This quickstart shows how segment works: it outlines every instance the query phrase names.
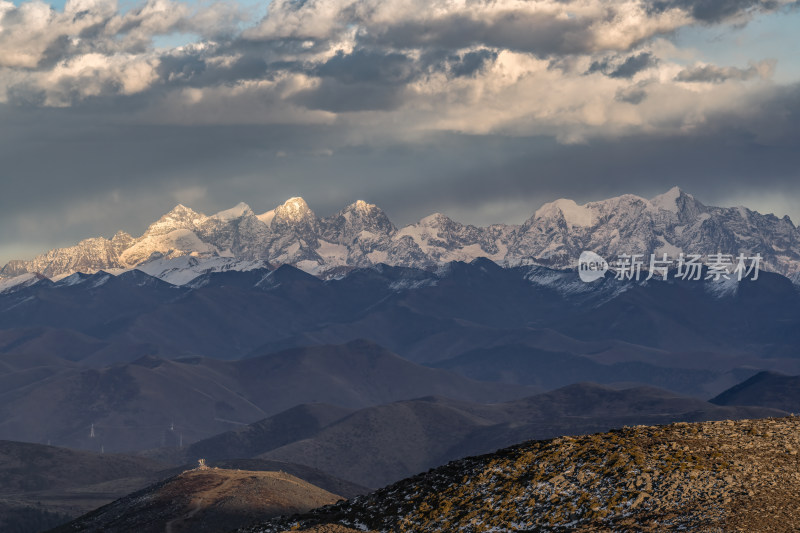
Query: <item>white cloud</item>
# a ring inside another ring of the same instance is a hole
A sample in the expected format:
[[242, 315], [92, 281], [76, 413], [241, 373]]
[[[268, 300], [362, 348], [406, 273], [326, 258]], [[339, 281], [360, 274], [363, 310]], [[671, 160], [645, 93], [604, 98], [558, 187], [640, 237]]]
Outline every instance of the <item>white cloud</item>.
[[[350, 133], [342, 142], [388, 136], [407, 137], [422, 131], [454, 131], [473, 134], [548, 135], [568, 143], [583, 142], [589, 137], [692, 130], [711, 113], [734, 112], [769, 84], [775, 64], [765, 59], [746, 66], [684, 65], [693, 55], [669, 42], [670, 33], [687, 25], [750, 18], [756, 10], [792, 2], [745, 2], [738, 11], [727, 4], [701, 14], [690, 0], [663, 2], [660, 10], [647, 0], [314, 0], [275, 0], [262, 20], [239, 31], [246, 10], [221, 2], [194, 7], [174, 0], [150, 0], [122, 14], [113, 0], [68, 0], [62, 13], [37, 0], [18, 5], [0, 1], [0, 99], [15, 104], [64, 107], [99, 99], [147, 96], [144, 105], [135, 106], [137, 122], [188, 124], [348, 124]], [[152, 38], [177, 32], [202, 36], [198, 43], [172, 49], [154, 49]]]

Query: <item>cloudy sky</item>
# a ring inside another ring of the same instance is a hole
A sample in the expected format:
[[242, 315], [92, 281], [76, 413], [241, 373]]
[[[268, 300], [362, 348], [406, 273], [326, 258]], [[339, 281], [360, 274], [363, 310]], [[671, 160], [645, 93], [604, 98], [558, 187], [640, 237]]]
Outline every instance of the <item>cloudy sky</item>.
[[468, 223], [521, 222], [543, 203], [564, 196], [583, 202], [625, 193], [653, 196], [677, 184], [708, 204], [747, 206], [800, 220], [800, 64], [797, 54], [800, 7], [794, 0], [289, 0], [226, 2], [75, 0], [52, 3], [0, 0], [0, 263], [121, 229], [137, 235], [153, 220], [179, 202], [209, 214], [245, 200], [257, 212], [267, 211], [291, 196], [302, 195], [319, 215], [328, 215], [358, 198], [377, 204], [400, 226], [438, 210]]

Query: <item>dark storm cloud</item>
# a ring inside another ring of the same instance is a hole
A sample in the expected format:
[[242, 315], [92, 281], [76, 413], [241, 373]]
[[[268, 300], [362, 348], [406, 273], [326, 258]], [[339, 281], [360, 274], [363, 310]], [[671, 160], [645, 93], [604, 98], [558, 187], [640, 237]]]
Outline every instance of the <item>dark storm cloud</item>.
[[379, 52], [360, 49], [348, 54], [339, 51], [331, 58], [314, 69], [314, 73], [319, 76], [333, 78], [344, 84], [357, 84], [366, 83], [370, 84], [391, 85], [405, 84], [414, 79], [418, 74], [414, 60], [404, 54], [395, 52]]
[[643, 86], [639, 85], [623, 89], [619, 89], [616, 93], [615, 98], [617, 101], [637, 105], [644, 101], [647, 96], [647, 93]]
[[767, 61], [757, 65], [752, 65], [746, 69], [742, 69], [734, 67], [722, 67], [714, 65], [705, 65], [684, 69], [676, 75], [675, 80], [682, 82], [699, 82], [722, 83], [728, 80], [746, 81], [760, 76], [767, 77], [774, 68], [775, 61]]
[[[547, 137], [516, 137], [443, 133], [427, 136], [414, 144], [392, 143], [357, 146], [341, 141], [349, 134], [348, 126], [291, 126], [287, 125], [159, 127], [143, 125], [115, 126], [113, 117], [91, 116], [73, 109], [39, 109], [32, 112], [0, 105], [0, 119], [11, 128], [0, 131], [0, 156], [4, 162], [4, 189], [15, 193], [0, 196], [0, 235], [7, 243], [22, 231], [33, 240], [63, 244], [98, 233], [109, 236], [119, 228], [140, 234], [145, 225], [180, 201], [168, 191], [197, 186], [207, 189], [208, 195], [190, 204], [209, 213], [245, 200], [257, 210], [267, 210], [292, 195], [303, 195], [320, 215], [328, 215], [358, 197], [381, 205], [399, 225], [436, 211], [466, 213], [491, 202], [523, 202], [522, 211], [505, 214], [504, 220], [461, 217], [466, 222], [521, 222], [543, 202], [558, 197], [572, 197], [581, 202], [628, 192], [649, 196], [677, 184], [710, 204], [719, 199], [720, 191], [758, 192], [766, 190], [797, 192], [800, 149], [800, 86], [776, 91], [758, 104], [758, 111], [747, 117], [726, 113], [712, 115], [691, 135], [640, 135], [615, 139], [598, 139], [579, 145], [562, 145]], [[95, 219], [87, 207], [83, 223], [63, 224], [71, 207], [95, 198], [101, 203]], [[103, 211], [109, 191], [120, 191], [118, 203]], [[307, 153], [308, 146], [330, 146], [333, 155]], [[41, 220], [41, 227], [31, 227], [31, 220]]]
[[403, 89], [399, 87], [388, 87], [384, 84], [352, 82], [346, 83], [333, 79], [323, 78], [316, 87], [299, 91], [290, 97], [290, 102], [309, 109], [330, 111], [338, 113], [345, 112], [368, 111], [387, 111], [396, 109], [403, 104]]
[[591, 27], [595, 21], [588, 18], [574, 18], [566, 19], [547, 14], [511, 12], [501, 12], [488, 19], [481, 19], [460, 13], [424, 21], [400, 21], [389, 26], [376, 28], [364, 40], [369, 43], [405, 48], [441, 47], [455, 49], [479, 45], [528, 52], [543, 57], [558, 54], [586, 53], [594, 48], [594, 34]]
[[[597, 139], [581, 145], [564, 145], [542, 137], [531, 138], [467, 137], [459, 139], [464, 158], [447, 179], [432, 180], [422, 196], [408, 190], [405, 198], [395, 195], [395, 202], [424, 202], [420, 213], [443, 209], [440, 205], [447, 205], [465, 212], [491, 201], [510, 203], [519, 198], [529, 199], [528, 217], [541, 203], [561, 197], [570, 197], [581, 203], [626, 193], [652, 197], [676, 184], [710, 205], [726, 200], [734, 190], [746, 205], [749, 194], [758, 199], [763, 193], [772, 192], [787, 196], [800, 194], [800, 84], [787, 88], [778, 90], [759, 104], [758, 111], [746, 119], [731, 113], [714, 114], [690, 135], [640, 135], [613, 139]], [[459, 144], [453, 140], [433, 143], [439, 150]], [[795, 224], [800, 223], [799, 210], [791, 215]], [[766, 210], [770, 208], [750, 203], [751, 207]]]
[[611, 78], [631, 78], [636, 74], [657, 64], [657, 60], [651, 53], [643, 52], [642, 53], [628, 57], [624, 62], [608, 74]]
[[596, 72], [600, 72], [612, 78], [623, 78], [628, 79], [642, 71], [657, 65], [658, 61], [650, 52], [643, 52], [628, 57], [621, 62], [614, 65], [609, 58], [593, 62], [587, 72], [589, 74]]
[[706, 23], [713, 23], [721, 21], [754, 11], [773, 11], [781, 7], [783, 3], [772, 0], [657, 0], [650, 3], [653, 11], [664, 11], [677, 8], [687, 11], [698, 21]]
[[30, 83], [22, 83], [10, 85], [6, 90], [6, 96], [10, 105], [17, 107], [25, 108], [32, 107], [38, 107], [44, 105], [46, 98], [46, 91]]
[[484, 70], [488, 65], [496, 60], [498, 55], [496, 51], [484, 49], [473, 51], [454, 57], [449, 66], [450, 72], [455, 77], [471, 76]]
[[60, 35], [47, 45], [40, 58], [36, 67], [40, 69], [49, 69], [65, 58], [73, 55], [75, 51], [70, 38], [66, 35]]
[[414, 60], [401, 53], [382, 53], [365, 50], [357, 50], [349, 54], [339, 51], [324, 63], [313, 68], [310, 72], [321, 79], [315, 87], [299, 91], [290, 98], [292, 102], [305, 108], [337, 112], [344, 112], [397, 109], [402, 103], [403, 87], [420, 75], [420, 69]]
[[[214, 61], [212, 56], [203, 51], [196, 52], [191, 51], [177, 54], [170, 54], [161, 56], [157, 69], [159, 82], [162, 91], [171, 87], [211, 87], [238, 81], [268, 79], [276, 72], [286, 71], [297, 72], [302, 72], [306, 69], [301, 62], [279, 62], [269, 63], [259, 54], [250, 53], [238, 54], [236, 58], [224, 65]], [[157, 89], [154, 84], [153, 90]]]

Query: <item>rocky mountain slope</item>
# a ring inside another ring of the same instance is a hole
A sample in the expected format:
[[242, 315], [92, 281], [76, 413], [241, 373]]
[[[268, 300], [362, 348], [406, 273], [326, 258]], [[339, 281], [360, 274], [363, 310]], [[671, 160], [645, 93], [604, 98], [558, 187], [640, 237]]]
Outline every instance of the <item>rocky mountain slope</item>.
[[800, 484], [797, 473], [800, 447], [800, 417], [772, 419], [710, 422], [651, 427], [637, 426], [602, 434], [528, 442], [490, 454], [455, 461], [439, 468], [399, 482], [368, 495], [294, 517], [277, 519], [239, 531], [251, 533], [271, 533], [289, 530], [323, 531], [322, 524], [385, 532], [480, 532], [512, 530], [558, 531], [793, 531], [800, 528], [800, 507], [795, 503]]
[[676, 260], [678, 254], [760, 253], [764, 260], [763, 267], [795, 279], [800, 272], [800, 234], [789, 218], [764, 215], [743, 207], [726, 208], [707, 206], [679, 189], [675, 188], [650, 200], [630, 195], [579, 205], [565, 198], [544, 205], [522, 224], [479, 227], [461, 224], [437, 213], [398, 230], [379, 207], [359, 200], [329, 217], [318, 218], [302, 198], [293, 198], [260, 216], [244, 203], [208, 217], [180, 204], [153, 224], [138, 238], [119, 231], [111, 240], [101, 237], [87, 239], [71, 247], [53, 250], [28, 261], [12, 260], [0, 270], [6, 284], [27, 282], [30, 272], [58, 279], [76, 272], [138, 268], [173, 283], [185, 283], [203, 272], [247, 269], [288, 263], [308, 272], [328, 277], [337, 275], [343, 269], [381, 264], [429, 268], [452, 261], [469, 261], [482, 256], [504, 265], [537, 264], [558, 268], [573, 268], [582, 250], [593, 250], [611, 261], [620, 254], [667, 253]]
[[116, 501], [55, 529], [52, 533], [85, 532], [109, 533], [137, 531], [143, 533], [175, 533], [181, 531], [204, 533], [227, 531], [266, 517], [304, 512], [323, 505], [335, 503], [342, 498], [284, 472], [273, 472], [204, 468], [187, 471]]

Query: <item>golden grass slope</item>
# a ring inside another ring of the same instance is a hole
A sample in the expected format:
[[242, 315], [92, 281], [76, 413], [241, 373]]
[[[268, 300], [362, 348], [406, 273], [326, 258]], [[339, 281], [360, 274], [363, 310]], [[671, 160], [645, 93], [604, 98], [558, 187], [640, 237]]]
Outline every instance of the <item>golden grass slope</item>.
[[230, 530], [258, 520], [276, 516], [304, 512], [314, 508], [339, 501], [340, 497], [283, 472], [246, 471], [209, 468], [200, 470], [191, 470], [116, 501], [57, 529], [59, 533], [73, 532], [126, 533], [133, 531], [140, 533], [213, 533]]

